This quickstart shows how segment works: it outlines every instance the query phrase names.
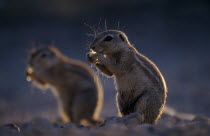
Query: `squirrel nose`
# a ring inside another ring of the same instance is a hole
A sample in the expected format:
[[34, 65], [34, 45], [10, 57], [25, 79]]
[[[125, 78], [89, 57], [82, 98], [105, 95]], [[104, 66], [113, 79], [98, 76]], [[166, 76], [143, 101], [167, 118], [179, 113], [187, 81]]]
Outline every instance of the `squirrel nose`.
[[93, 50], [96, 48], [93, 44], [89, 46], [91, 47], [90, 48]]

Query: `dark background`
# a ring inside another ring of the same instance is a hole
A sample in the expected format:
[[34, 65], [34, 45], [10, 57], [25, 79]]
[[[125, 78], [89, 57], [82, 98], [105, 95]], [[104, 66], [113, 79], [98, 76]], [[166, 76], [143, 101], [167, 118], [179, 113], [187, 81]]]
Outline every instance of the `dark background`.
[[[0, 0], [0, 124], [12, 122], [28, 121], [34, 118], [44, 117], [54, 120], [58, 115], [56, 103], [55, 99], [50, 91], [41, 91], [32, 86], [25, 79], [25, 71], [27, 51], [35, 41], [46, 44], [50, 44], [54, 43], [64, 54], [72, 58], [81, 60], [85, 62], [85, 54], [87, 51], [87, 43], [92, 40], [85, 35], [92, 32], [84, 23], [97, 27], [98, 23], [101, 22], [100, 27], [103, 31], [105, 18], [109, 29], [117, 29], [120, 21], [119, 29], [124, 31], [127, 35], [131, 43], [142, 53], [155, 62], [165, 77], [168, 88], [168, 92], [167, 105], [175, 109], [180, 112], [199, 114], [210, 116], [210, 55], [209, 51], [210, 47], [210, 31], [209, 6], [208, 0], [136, 0], [100, 0], [58, 0]], [[115, 91], [112, 79], [108, 79], [107, 77], [101, 76], [101, 80], [104, 87], [105, 103], [101, 115], [104, 117], [116, 115], [117, 111], [115, 105]]]

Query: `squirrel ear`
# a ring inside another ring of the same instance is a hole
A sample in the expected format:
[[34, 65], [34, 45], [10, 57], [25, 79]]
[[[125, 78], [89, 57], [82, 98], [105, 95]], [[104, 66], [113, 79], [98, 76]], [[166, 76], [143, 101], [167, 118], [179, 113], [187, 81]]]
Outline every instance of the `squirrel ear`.
[[125, 39], [122, 35], [121, 33], [119, 36], [122, 41], [123, 41], [124, 43]]

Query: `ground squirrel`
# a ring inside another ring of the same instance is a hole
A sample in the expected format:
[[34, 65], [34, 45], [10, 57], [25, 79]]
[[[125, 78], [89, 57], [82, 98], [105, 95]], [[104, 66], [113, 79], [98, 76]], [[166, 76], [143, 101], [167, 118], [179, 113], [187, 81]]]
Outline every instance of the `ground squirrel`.
[[164, 78], [161, 73], [157, 67], [153, 62], [143, 55], [137, 51], [131, 43], [130, 43], [126, 34], [121, 31], [113, 30], [109, 30], [97, 34], [94, 40], [90, 45], [91, 50], [87, 55], [87, 60], [91, 63], [95, 65], [101, 72], [108, 76], [113, 76], [114, 78], [115, 84], [117, 91], [116, 99], [119, 112], [122, 116], [127, 115], [131, 113], [140, 113], [140, 115], [144, 116], [144, 119], [139, 122], [142, 123], [148, 123], [153, 124], [157, 122], [161, 115], [164, 106], [166, 101], [167, 89], [166, 84]]
[[96, 74], [92, 71], [90, 67], [82, 62], [76, 60], [70, 59], [63, 55], [58, 49], [53, 46], [42, 47], [34, 48], [30, 51], [28, 58], [27, 68], [26, 72], [28, 81], [32, 81], [37, 86], [42, 89], [47, 88], [51, 88], [51, 89], [57, 98], [60, 112], [61, 112], [62, 119], [66, 122], [70, 121], [75, 123], [79, 123], [92, 125], [96, 123], [100, 122], [98, 116], [101, 110], [102, 103], [103, 99], [103, 89], [102, 91], [101, 83]]

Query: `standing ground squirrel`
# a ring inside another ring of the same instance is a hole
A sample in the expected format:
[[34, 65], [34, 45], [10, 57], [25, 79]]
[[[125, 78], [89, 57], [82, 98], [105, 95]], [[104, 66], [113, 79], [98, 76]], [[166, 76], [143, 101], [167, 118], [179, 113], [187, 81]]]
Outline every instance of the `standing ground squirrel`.
[[161, 73], [157, 67], [153, 62], [143, 55], [137, 51], [134, 47], [129, 41], [127, 36], [121, 31], [113, 30], [110, 30], [97, 34], [94, 41], [90, 45], [92, 52], [87, 54], [87, 60], [91, 63], [95, 65], [101, 72], [108, 76], [114, 76], [114, 79], [117, 91], [116, 99], [119, 112], [122, 116], [132, 113], [138, 113], [144, 117], [139, 123], [148, 123], [153, 124], [157, 122], [161, 115], [164, 106], [166, 101], [167, 89], [166, 84], [164, 78]]
[[85, 124], [92, 125], [101, 121], [98, 117], [100, 113], [103, 99], [103, 92], [102, 87], [100, 81], [95, 73], [91, 69], [89, 66], [81, 62], [65, 57], [59, 50], [52, 46], [44, 47], [36, 48], [32, 49], [28, 57], [27, 73], [26, 71], [28, 81], [32, 80], [35, 85], [42, 89], [51, 88], [59, 103], [59, 109], [61, 113], [62, 119], [66, 122], [72, 122]]

